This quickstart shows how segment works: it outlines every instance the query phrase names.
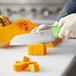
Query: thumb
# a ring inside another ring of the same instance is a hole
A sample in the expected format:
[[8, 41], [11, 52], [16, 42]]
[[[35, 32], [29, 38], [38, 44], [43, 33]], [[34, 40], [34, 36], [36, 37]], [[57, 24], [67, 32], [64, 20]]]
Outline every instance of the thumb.
[[70, 33], [67, 29], [66, 31], [64, 26], [66, 25], [63, 25], [63, 26], [59, 33], [59, 38], [63, 38], [68, 39], [70, 38]]
[[65, 37], [65, 33], [63, 32], [65, 32], [64, 27], [62, 27], [59, 33], [59, 38], [63, 38], [62, 39]]

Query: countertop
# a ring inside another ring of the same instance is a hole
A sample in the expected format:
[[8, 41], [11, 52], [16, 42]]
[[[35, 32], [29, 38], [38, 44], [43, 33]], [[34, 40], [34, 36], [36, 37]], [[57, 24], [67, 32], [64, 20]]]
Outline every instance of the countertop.
[[[0, 48], [0, 76], [62, 76], [65, 71], [66, 71], [68, 67], [72, 62], [75, 57], [76, 53], [76, 39], [72, 39], [68, 40], [62, 40], [64, 41], [53, 48], [47, 48], [47, 55], [43, 56], [28, 56], [27, 47], [28, 46], [11, 46], [8, 48]], [[27, 71], [17, 72], [13, 71], [13, 65], [16, 60], [22, 60], [23, 55], [24, 56], [26, 56], [30, 57], [31, 61], [37, 61], [39, 65], [40, 69], [40, 71], [35, 73]]]

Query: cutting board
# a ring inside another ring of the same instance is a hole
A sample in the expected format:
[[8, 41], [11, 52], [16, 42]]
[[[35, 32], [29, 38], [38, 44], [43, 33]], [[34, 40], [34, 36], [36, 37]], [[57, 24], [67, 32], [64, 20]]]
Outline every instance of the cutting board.
[[[27, 46], [11, 46], [8, 48], [0, 49], [0, 76], [62, 76], [68, 67], [72, 62], [75, 56], [76, 52], [76, 41], [75, 39], [71, 39], [69, 40], [65, 40], [61, 43], [56, 46], [57, 47], [51, 48], [47, 48], [47, 55], [43, 56], [28, 56]], [[35, 73], [26, 71], [18, 72], [14, 72], [13, 69], [13, 63], [17, 60], [22, 60], [23, 55], [24, 56], [26, 56], [31, 57], [29, 58], [33, 61], [37, 61], [39, 65], [40, 69], [40, 71]]]

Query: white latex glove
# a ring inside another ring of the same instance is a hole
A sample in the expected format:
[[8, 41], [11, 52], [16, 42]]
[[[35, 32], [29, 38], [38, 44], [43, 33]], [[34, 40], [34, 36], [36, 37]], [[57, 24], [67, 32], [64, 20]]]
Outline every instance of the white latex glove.
[[76, 14], [71, 14], [65, 17], [61, 18], [58, 24], [58, 26], [62, 26], [62, 30], [61, 28], [59, 35], [60, 38], [64, 38], [69, 39], [71, 37], [76, 37]]
[[36, 32], [44, 30], [51, 29], [53, 27], [58, 25], [58, 24], [57, 20], [53, 25], [48, 25], [44, 24], [40, 25], [31, 31], [32, 32]]

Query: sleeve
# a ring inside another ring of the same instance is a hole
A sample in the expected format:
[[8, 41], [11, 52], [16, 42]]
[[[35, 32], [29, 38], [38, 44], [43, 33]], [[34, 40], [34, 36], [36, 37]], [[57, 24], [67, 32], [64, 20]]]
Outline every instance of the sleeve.
[[61, 18], [73, 13], [76, 13], [76, 0], [68, 0], [65, 5], [61, 12], [59, 14], [56, 19], [56, 21], [59, 21]]

